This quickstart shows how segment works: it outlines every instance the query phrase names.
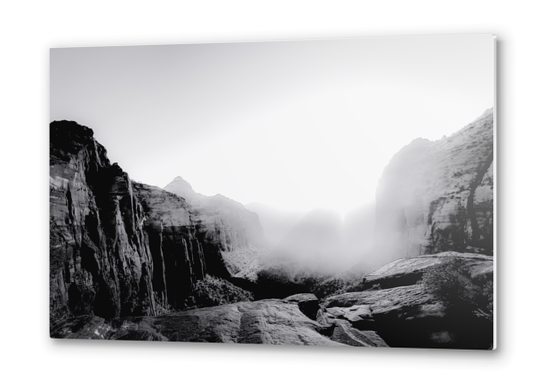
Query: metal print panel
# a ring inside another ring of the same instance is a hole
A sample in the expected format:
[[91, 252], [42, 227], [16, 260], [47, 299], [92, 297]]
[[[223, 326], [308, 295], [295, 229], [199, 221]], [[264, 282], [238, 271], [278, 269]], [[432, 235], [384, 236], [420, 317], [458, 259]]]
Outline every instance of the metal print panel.
[[494, 287], [495, 69], [495, 41], [493, 35], [470, 35], [82, 48], [51, 49], [50, 150], [50, 337], [57, 338], [369, 347], [453, 348], [491, 350], [495, 347]]

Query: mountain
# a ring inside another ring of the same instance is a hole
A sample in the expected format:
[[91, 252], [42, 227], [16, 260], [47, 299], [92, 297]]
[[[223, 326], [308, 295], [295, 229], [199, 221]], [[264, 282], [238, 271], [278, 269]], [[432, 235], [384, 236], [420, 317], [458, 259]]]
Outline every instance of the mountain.
[[184, 198], [188, 203], [192, 204], [200, 200], [205, 198], [205, 196], [195, 192], [190, 184], [181, 177], [179, 176], [163, 188], [165, 190], [175, 194]]
[[208, 274], [223, 278], [231, 277], [221, 253], [226, 233], [223, 227], [203, 225], [207, 218], [200, 218], [185, 200], [159, 188], [133, 182], [117, 163], [111, 164], [104, 147], [93, 138], [93, 130], [71, 121], [55, 121], [50, 124], [50, 305], [51, 325], [62, 319], [84, 315], [94, 315], [106, 318], [136, 315], [156, 315], [167, 309], [181, 309], [194, 304], [194, 287]]
[[231, 274], [240, 277], [248, 277], [252, 280], [256, 279], [254, 274], [259, 268], [260, 260], [265, 257], [266, 244], [263, 230], [257, 214], [247, 209], [240, 203], [222, 195], [206, 196], [195, 192], [189, 183], [179, 176], [163, 188], [164, 190], [173, 193], [187, 201], [198, 218], [199, 224], [207, 233], [207, 241], [219, 244], [222, 255]]
[[493, 251], [493, 220], [494, 196], [493, 109], [488, 109], [480, 117], [451, 136], [435, 141], [416, 139], [399, 151], [392, 159], [385, 169], [379, 182], [376, 197], [375, 253], [380, 259], [381, 265], [398, 258], [449, 251], [468, 252], [491, 255]]

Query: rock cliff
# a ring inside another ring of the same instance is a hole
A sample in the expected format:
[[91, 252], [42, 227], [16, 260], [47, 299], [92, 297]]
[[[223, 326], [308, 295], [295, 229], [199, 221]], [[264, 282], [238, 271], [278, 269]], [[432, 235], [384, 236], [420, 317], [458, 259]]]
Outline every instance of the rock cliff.
[[156, 315], [166, 307], [182, 308], [190, 303], [191, 288], [207, 274], [224, 277], [230, 277], [220, 253], [220, 242], [208, 240], [219, 238], [220, 233], [208, 233], [213, 230], [203, 226], [184, 199], [158, 188], [132, 182], [119, 165], [109, 163], [105, 148], [95, 140], [91, 129], [69, 121], [57, 121], [50, 124], [50, 313], [52, 322], [68, 317], [92, 314], [104, 318], [135, 315]]
[[449, 137], [432, 142], [428, 140], [416, 139], [396, 154], [385, 169], [379, 183], [376, 195], [375, 251], [381, 256], [382, 264], [397, 258], [449, 251], [482, 253], [491, 255], [493, 251], [493, 110], [489, 109], [475, 121]]
[[207, 233], [214, 238], [210, 239], [219, 244], [222, 250], [226, 252], [248, 247], [249, 245], [260, 246], [264, 244], [264, 236], [262, 227], [257, 214], [246, 209], [241, 203], [219, 194], [212, 196], [206, 196], [195, 192], [189, 183], [179, 176], [175, 178], [172, 182], [165, 186], [164, 189], [181, 197], [191, 204], [198, 217], [202, 225], [208, 229]]
[[258, 270], [259, 260], [265, 252], [266, 244], [264, 237], [264, 233], [257, 214], [247, 209], [240, 203], [222, 195], [206, 196], [195, 192], [190, 184], [178, 175], [174, 180], [164, 187], [164, 189], [181, 197], [191, 205], [201, 228], [206, 234], [206, 242], [217, 244], [219, 247], [229, 272], [233, 275], [254, 279], [253, 270]]

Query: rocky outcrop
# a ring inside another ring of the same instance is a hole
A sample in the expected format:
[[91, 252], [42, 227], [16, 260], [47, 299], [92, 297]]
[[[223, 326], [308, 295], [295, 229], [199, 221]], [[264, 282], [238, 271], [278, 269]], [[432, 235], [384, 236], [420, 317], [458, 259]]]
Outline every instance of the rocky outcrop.
[[448, 261], [452, 258], [459, 259], [468, 270], [472, 281], [481, 283], [493, 280], [493, 257], [449, 252], [435, 255], [422, 256], [398, 260], [366, 276], [360, 292], [349, 292], [329, 297], [321, 304], [322, 309], [318, 314], [318, 321], [323, 324], [336, 324], [345, 321], [359, 331], [375, 331], [390, 347], [446, 348], [481, 349], [491, 349], [493, 344], [493, 321], [486, 308], [466, 308], [453, 307], [435, 295], [424, 285], [423, 274], [430, 268]]
[[107, 320], [97, 317], [88, 316], [57, 323], [52, 332], [53, 337], [82, 339], [141, 340], [232, 343], [257, 344], [337, 346], [345, 345], [334, 341], [322, 334], [324, 328], [317, 322], [305, 316], [295, 303], [286, 303], [280, 300], [264, 300], [255, 302], [244, 302], [191, 310], [164, 316], [128, 318], [115, 320]]
[[241, 302], [213, 307], [190, 310], [167, 315], [152, 317], [146, 316], [115, 319], [105, 319], [95, 316], [83, 316], [57, 322], [51, 332], [54, 338], [83, 339], [168, 341], [290, 345], [339, 346], [374, 347], [389, 347], [375, 331], [358, 331], [348, 321], [337, 320], [335, 325], [323, 325], [305, 316], [296, 303], [283, 300], [268, 299], [254, 302]]
[[433, 142], [417, 138], [395, 155], [384, 171], [379, 183], [377, 193], [375, 250], [381, 257], [383, 264], [397, 258], [450, 251], [481, 253], [492, 255], [493, 248], [493, 110], [489, 109], [479, 118], [453, 135]]
[[60, 121], [50, 124], [50, 312], [52, 321], [74, 316], [91, 315], [107, 318], [135, 315], [156, 315], [165, 307], [182, 308], [190, 303], [191, 290], [195, 282], [208, 274], [229, 278], [217, 241], [208, 241], [221, 235], [204, 226], [184, 199], [155, 187], [132, 182], [119, 165], [109, 163], [105, 149], [93, 137], [93, 131], [74, 122]]
[[488, 280], [492, 276], [493, 270], [493, 257], [484, 255], [453, 252], [444, 252], [434, 255], [427, 255], [405, 259], [399, 259], [365, 276], [364, 277], [362, 286], [364, 290], [379, 288], [380, 289], [411, 285], [415, 284], [421, 280], [426, 269], [440, 264], [448, 258], [461, 258], [463, 264], [469, 269], [471, 279], [483, 279]]

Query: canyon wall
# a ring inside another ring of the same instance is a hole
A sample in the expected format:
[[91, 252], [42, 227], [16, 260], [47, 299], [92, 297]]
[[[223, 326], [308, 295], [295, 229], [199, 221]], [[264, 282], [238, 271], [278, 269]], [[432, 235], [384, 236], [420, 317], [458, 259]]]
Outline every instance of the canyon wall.
[[133, 182], [118, 164], [110, 164], [105, 148], [95, 140], [91, 129], [70, 121], [57, 121], [50, 124], [50, 307], [51, 321], [74, 316], [92, 314], [105, 318], [133, 315], [155, 315], [167, 308], [181, 308], [190, 305], [192, 286], [207, 274], [223, 277], [230, 277], [220, 252], [221, 242], [211, 240], [219, 238], [219, 234], [209, 233], [184, 199], [158, 188]]
[[376, 198], [375, 252], [379, 254], [382, 264], [394, 259], [448, 251], [469, 252], [493, 255], [493, 185], [494, 181], [493, 126], [493, 110], [489, 109], [479, 118], [451, 136], [435, 141], [416, 139], [397, 153], [385, 169], [379, 182]]
[[165, 190], [183, 198], [192, 206], [203, 226], [207, 228], [207, 232], [213, 242], [219, 243], [222, 251], [229, 252], [248, 247], [251, 245], [256, 246], [263, 246], [265, 242], [263, 229], [261, 225], [257, 214], [247, 209], [240, 203], [225, 196], [218, 194], [211, 196], [206, 196], [195, 192], [189, 183], [179, 176], [163, 188]]

